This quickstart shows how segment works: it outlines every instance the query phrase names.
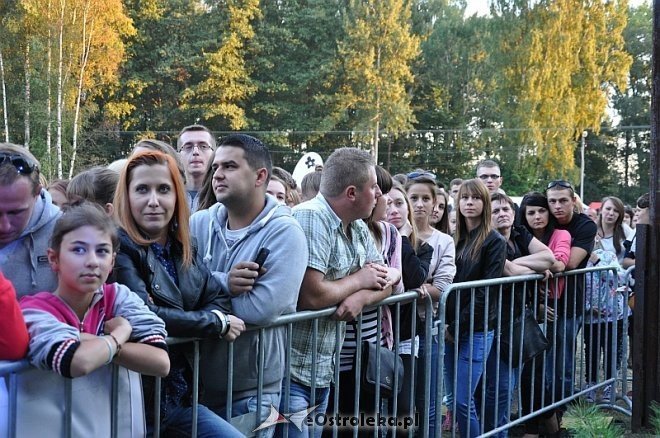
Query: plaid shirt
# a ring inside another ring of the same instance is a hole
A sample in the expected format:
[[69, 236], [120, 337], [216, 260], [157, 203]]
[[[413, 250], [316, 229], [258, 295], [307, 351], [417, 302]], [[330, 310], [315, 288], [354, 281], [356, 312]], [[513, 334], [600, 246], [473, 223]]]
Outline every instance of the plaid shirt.
[[[369, 262], [382, 263], [382, 257], [377, 249], [365, 223], [361, 220], [354, 221], [349, 225], [350, 238], [344, 233], [341, 221], [321, 194], [313, 199], [293, 208], [293, 215], [299, 222], [305, 234], [309, 250], [309, 256], [307, 266], [323, 273], [325, 280], [335, 281], [355, 272]], [[316, 387], [328, 387], [332, 380], [335, 361], [334, 355], [336, 347], [336, 331], [339, 327], [341, 343], [343, 341], [347, 323], [324, 318], [318, 321], [316, 368]], [[291, 375], [293, 380], [308, 386], [312, 385], [311, 378], [312, 374], [313, 320], [294, 323], [292, 340]]]

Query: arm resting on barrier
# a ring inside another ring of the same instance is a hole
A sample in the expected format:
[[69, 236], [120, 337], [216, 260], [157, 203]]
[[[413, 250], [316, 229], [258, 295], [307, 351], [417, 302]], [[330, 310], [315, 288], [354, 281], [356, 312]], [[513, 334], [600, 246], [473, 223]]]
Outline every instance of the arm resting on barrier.
[[145, 375], [163, 377], [168, 375], [170, 367], [170, 362], [168, 352], [164, 349], [152, 345], [140, 343], [128, 342], [122, 345], [121, 354], [113, 359], [113, 363], [124, 367]]

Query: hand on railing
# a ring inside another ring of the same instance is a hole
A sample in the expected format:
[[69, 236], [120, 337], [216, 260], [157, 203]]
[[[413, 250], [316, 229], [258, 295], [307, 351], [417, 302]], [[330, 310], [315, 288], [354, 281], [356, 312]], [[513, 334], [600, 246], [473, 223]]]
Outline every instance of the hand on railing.
[[354, 293], [343, 300], [338, 306], [333, 318], [340, 321], [351, 321], [357, 318], [357, 317], [362, 311], [365, 305], [362, 294], [358, 293]]
[[233, 315], [228, 314], [230, 322], [230, 326], [229, 331], [221, 338], [228, 342], [232, 342], [242, 334], [246, 329], [245, 324], [243, 320]]
[[118, 347], [122, 345], [128, 341], [132, 332], [132, 327], [128, 321], [124, 318], [120, 316], [117, 316], [105, 322], [104, 327], [104, 333], [108, 334], [112, 334], [116, 339], [119, 344]]

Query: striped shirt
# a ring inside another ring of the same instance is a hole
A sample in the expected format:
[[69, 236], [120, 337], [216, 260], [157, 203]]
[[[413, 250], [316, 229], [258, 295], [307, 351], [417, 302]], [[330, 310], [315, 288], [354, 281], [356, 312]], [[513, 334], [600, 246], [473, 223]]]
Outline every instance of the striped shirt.
[[[341, 221], [320, 193], [314, 199], [296, 206], [293, 210], [293, 215], [300, 224], [305, 234], [309, 250], [308, 267], [319, 271], [324, 274], [324, 279], [332, 281], [341, 279], [355, 272], [370, 262], [382, 263], [382, 258], [377, 249], [366, 225], [362, 220], [356, 220], [349, 225], [350, 238], [343, 230]], [[312, 386], [312, 349], [316, 338], [317, 347], [315, 383], [317, 387], [329, 387], [331, 382], [334, 368], [337, 330], [340, 330], [340, 341], [343, 342], [347, 323], [324, 318], [318, 321], [318, 332], [314, 333], [312, 321], [304, 321], [293, 324], [291, 368], [291, 376], [293, 380], [308, 386]]]

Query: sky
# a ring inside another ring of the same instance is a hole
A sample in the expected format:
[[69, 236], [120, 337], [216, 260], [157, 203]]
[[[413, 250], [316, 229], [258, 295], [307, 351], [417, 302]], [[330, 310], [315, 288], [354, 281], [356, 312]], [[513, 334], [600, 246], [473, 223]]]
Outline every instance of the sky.
[[[486, 15], [489, 10], [488, 4], [488, 0], [467, 0], [467, 7], [465, 15], [467, 17], [472, 15], [476, 13], [479, 15]], [[649, 3], [650, 0], [629, 0], [629, 6], [637, 6], [643, 3]]]

